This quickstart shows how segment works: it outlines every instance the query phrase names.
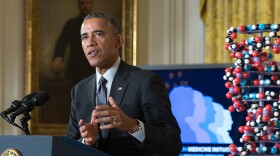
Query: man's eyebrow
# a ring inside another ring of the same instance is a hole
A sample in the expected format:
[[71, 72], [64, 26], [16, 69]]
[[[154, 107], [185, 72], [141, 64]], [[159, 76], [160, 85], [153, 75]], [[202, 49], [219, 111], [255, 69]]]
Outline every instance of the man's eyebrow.
[[89, 33], [82, 33], [81, 36], [85, 36]]
[[99, 32], [104, 33], [104, 31], [100, 30], [94, 30], [93, 33], [101, 33]]
[[[104, 33], [104, 31], [100, 30], [96, 30], [92, 31], [92, 33]], [[81, 36], [85, 36], [89, 34], [86, 32], [85, 32], [81, 34]]]

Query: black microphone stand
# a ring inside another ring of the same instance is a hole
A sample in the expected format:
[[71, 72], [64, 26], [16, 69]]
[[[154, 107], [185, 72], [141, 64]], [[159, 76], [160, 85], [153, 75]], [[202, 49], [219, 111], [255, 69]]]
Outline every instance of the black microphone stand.
[[25, 114], [24, 112], [24, 117], [23, 117], [20, 119], [23, 130], [24, 131], [26, 135], [30, 135], [30, 132], [28, 126], [28, 122], [31, 118], [30, 114], [27, 112]]
[[[28, 126], [28, 122], [31, 118], [31, 115], [28, 113], [34, 109], [34, 106], [39, 106], [41, 105], [49, 99], [49, 94], [44, 91], [39, 92], [41, 93], [34, 93], [30, 94], [24, 98], [21, 102], [18, 102], [22, 105], [14, 110], [10, 110], [13, 108], [9, 108], [8, 110], [1, 112], [0, 111], [0, 116], [4, 119], [10, 124], [24, 131], [26, 135], [30, 135], [30, 132]], [[15, 122], [16, 117], [21, 114], [25, 115], [20, 119], [22, 127], [18, 126]], [[7, 115], [11, 113], [13, 111], [15, 111], [10, 115], [10, 119]], [[13, 106], [14, 107], [18, 106], [15, 104], [19, 103], [13, 103], [13, 104], [17, 106]], [[14, 101], [17, 102], [17, 101], [18, 100]]]
[[0, 116], [4, 119], [9, 123], [11, 123], [11, 122], [7, 115], [3, 112], [2, 113], [1, 111]]
[[29, 113], [25, 113], [23, 118], [21, 118], [21, 121], [20, 119], [22, 126], [21, 128], [18, 124], [17, 124], [14, 122], [15, 118], [11, 118], [11, 120], [5, 113], [1, 112], [0, 115], [3, 119], [4, 119], [10, 124], [20, 129], [25, 132], [26, 135], [30, 135], [30, 132], [28, 128], [28, 122], [31, 118], [30, 114]]
[[[7, 115], [0, 113], [0, 116], [4, 118], [8, 123], [24, 131], [26, 135], [29, 135], [31, 134], [23, 128], [19, 126], [15, 123], [13, 122], [15, 121], [11, 121], [8, 117]], [[29, 133], [30, 134], [28, 134], [28, 133]]]

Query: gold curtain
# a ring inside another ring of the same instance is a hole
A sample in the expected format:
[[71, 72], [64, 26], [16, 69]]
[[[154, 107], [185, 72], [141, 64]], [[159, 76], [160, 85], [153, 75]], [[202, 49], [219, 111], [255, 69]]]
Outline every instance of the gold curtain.
[[[280, 0], [200, 0], [200, 9], [201, 17], [204, 23], [205, 27], [205, 63], [230, 63], [234, 61], [229, 55], [229, 53], [224, 49], [225, 39], [227, 35], [226, 30], [231, 27], [237, 28], [241, 25], [263, 24], [280, 24]], [[243, 39], [247, 39], [251, 35], [238, 34], [236, 41]], [[274, 56], [274, 60], [279, 61], [279, 56], [275, 54]], [[264, 34], [264, 36], [268, 36], [268, 34]], [[280, 36], [280, 32], [278, 32], [279, 37]], [[267, 52], [267, 50], [262, 50]]]

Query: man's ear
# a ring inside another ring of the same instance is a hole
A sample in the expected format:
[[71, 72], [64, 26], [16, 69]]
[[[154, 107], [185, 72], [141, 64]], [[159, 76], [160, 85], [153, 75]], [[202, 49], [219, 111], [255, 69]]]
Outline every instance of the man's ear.
[[121, 48], [123, 46], [124, 42], [124, 38], [123, 33], [122, 35], [121, 33], [117, 35], [117, 39], [116, 48]]

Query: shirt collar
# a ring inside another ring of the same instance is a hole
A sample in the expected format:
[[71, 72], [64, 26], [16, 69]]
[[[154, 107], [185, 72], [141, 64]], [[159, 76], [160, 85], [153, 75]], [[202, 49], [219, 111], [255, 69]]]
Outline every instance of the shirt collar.
[[[116, 73], [119, 66], [121, 60], [119, 56], [118, 58], [114, 65], [107, 70], [103, 75], [103, 77], [108, 81], [106, 82], [112, 83], [114, 77]], [[96, 79], [97, 85], [102, 75], [96, 70]]]

